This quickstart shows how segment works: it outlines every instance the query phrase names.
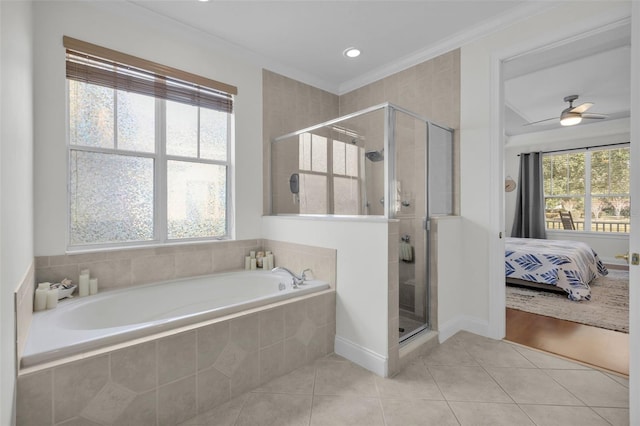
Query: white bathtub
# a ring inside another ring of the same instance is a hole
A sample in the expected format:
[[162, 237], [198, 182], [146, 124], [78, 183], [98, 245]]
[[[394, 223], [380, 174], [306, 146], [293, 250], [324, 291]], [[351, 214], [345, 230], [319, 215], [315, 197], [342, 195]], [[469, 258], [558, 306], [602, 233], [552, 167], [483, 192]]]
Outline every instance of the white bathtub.
[[273, 273], [266, 271], [240, 271], [164, 282], [105, 292], [91, 296], [61, 301], [56, 309], [34, 313], [21, 362], [23, 368], [92, 350], [170, 329], [211, 319], [329, 288], [328, 282], [315, 280], [307, 281], [297, 289], [292, 288], [291, 277], [283, 272]]

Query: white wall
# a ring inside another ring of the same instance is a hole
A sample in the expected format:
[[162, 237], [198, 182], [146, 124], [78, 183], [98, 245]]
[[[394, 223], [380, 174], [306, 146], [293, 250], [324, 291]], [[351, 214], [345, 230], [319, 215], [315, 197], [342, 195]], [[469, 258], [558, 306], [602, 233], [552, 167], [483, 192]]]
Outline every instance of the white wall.
[[[519, 159], [518, 154], [525, 152], [548, 151], [626, 142], [630, 141], [629, 126], [630, 120], [626, 118], [612, 121], [557, 129], [549, 131], [521, 135], [510, 137], [505, 145], [505, 175], [510, 175], [514, 180], [518, 181], [519, 165]], [[564, 239], [584, 242], [590, 245], [598, 254], [601, 259], [607, 263], [626, 264], [624, 261], [615, 259], [615, 255], [626, 253], [628, 246], [628, 235], [610, 235], [602, 233], [587, 233], [580, 231], [574, 232], [548, 231], [547, 239]], [[508, 236], [510, 233], [514, 218], [517, 190], [510, 193], [505, 193], [505, 228]]]
[[388, 255], [388, 221], [381, 219], [351, 219], [329, 218], [318, 219], [294, 216], [264, 216], [263, 221], [263, 238], [301, 244], [337, 249], [336, 276], [337, 305], [336, 310], [336, 352], [340, 353], [340, 344], [344, 344], [352, 353], [348, 358], [383, 376], [388, 350]]
[[235, 220], [238, 239], [255, 238], [260, 237], [260, 218], [262, 211], [262, 125], [262, 70], [233, 56], [222, 43], [157, 16], [150, 20], [133, 4], [125, 2], [51, 2], [35, 2], [35, 88], [36, 92], [35, 121], [35, 250], [36, 256], [64, 254], [66, 247], [67, 181], [65, 59], [62, 37], [66, 35], [236, 86], [239, 91], [235, 101], [236, 149], [235, 175], [236, 179]]
[[16, 367], [15, 350], [14, 289], [22, 283], [33, 262], [33, 129], [33, 89], [32, 6], [30, 2], [0, 2], [1, 53], [0, 66], [1, 87], [0, 124], [0, 250], [1, 256], [0, 271], [0, 333], [0, 425], [14, 424], [15, 371]]
[[572, 4], [560, 4], [554, 8], [522, 21], [462, 47], [461, 54], [461, 212], [463, 218], [463, 236], [465, 269], [474, 271], [473, 279], [467, 279], [458, 285], [458, 316], [475, 318], [477, 323], [489, 321], [489, 335], [501, 338], [504, 334], [504, 312], [498, 316], [496, 309], [500, 295], [496, 287], [499, 279], [497, 272], [503, 264], [504, 245], [498, 234], [504, 230], [504, 221], [497, 220], [504, 210], [503, 200], [504, 186], [502, 174], [502, 144], [497, 126], [500, 97], [493, 88], [499, 87], [499, 75], [495, 65], [498, 59], [513, 56], [547, 44], [571, 37], [605, 24], [622, 19], [630, 14], [630, 2], [581, 2], [578, 9]]
[[437, 260], [437, 310], [439, 339], [442, 343], [462, 328], [481, 333], [486, 330], [486, 321], [478, 323], [476, 318], [471, 318], [459, 312], [460, 296], [460, 285], [466, 278], [465, 274], [467, 270], [464, 259], [462, 258], [464, 239], [462, 233], [462, 218], [458, 216], [445, 216], [432, 219], [432, 230], [436, 238], [433, 254]]

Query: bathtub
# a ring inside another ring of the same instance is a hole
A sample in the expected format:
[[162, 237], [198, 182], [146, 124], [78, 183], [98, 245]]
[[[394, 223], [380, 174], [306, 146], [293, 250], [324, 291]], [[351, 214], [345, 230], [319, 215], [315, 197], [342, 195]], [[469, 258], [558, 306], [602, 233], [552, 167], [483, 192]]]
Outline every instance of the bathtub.
[[21, 367], [25, 368], [160, 332], [216, 318], [284, 300], [328, 289], [329, 283], [317, 280], [307, 281], [297, 289], [292, 286], [291, 277], [284, 272], [272, 273], [268, 271], [241, 271], [169, 281], [109, 291], [86, 297], [61, 301], [55, 309], [34, 313], [27, 340], [21, 360]]

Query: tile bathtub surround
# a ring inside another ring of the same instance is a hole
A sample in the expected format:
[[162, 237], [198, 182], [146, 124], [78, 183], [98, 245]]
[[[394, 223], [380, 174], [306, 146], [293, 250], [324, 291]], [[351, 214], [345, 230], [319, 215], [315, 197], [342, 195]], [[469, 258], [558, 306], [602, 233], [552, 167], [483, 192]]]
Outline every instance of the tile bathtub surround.
[[35, 272], [36, 282], [59, 282], [67, 277], [77, 284], [80, 269], [89, 269], [92, 277], [98, 278], [100, 288], [105, 289], [118, 288], [174, 279], [240, 269], [244, 269], [244, 257], [252, 250], [261, 250], [262, 240], [221, 241], [210, 243], [198, 243], [163, 247], [116, 250], [79, 254], [72, 254], [56, 256], [41, 256], [35, 258]]
[[190, 330], [27, 374], [18, 376], [17, 425], [110, 424], [149, 425], [175, 425], [208, 411], [296, 369], [301, 368], [332, 352], [335, 333], [335, 291], [327, 291], [298, 300], [262, 309], [243, 316], [234, 316]]
[[269, 250], [274, 253], [276, 265], [288, 267], [297, 273], [306, 268], [312, 268], [315, 278], [328, 281], [335, 289], [335, 279], [336, 257], [335, 250], [270, 240], [254, 240], [224, 241], [210, 243], [108, 251], [90, 253], [35, 257], [35, 274], [36, 282], [59, 282], [66, 277], [77, 283], [80, 270], [89, 268], [92, 277], [98, 278], [100, 288], [105, 289], [119, 288], [213, 273], [244, 269], [244, 258], [251, 251]]
[[272, 251], [275, 257], [275, 266], [284, 266], [290, 269], [295, 273], [299, 273], [305, 269], [310, 268], [314, 278], [328, 282], [332, 288], [336, 288], [336, 250], [327, 248], [304, 245], [266, 239], [261, 241], [265, 250]]
[[17, 343], [16, 347], [17, 359], [20, 359], [27, 339], [29, 327], [31, 323], [33, 312], [33, 296], [35, 289], [34, 285], [35, 281], [35, 269], [34, 262], [32, 262], [22, 281], [14, 293], [16, 335]]
[[[395, 426], [418, 425], [456, 426], [479, 425], [505, 426], [522, 425], [584, 425], [629, 425], [628, 381], [553, 356], [514, 345], [461, 332], [427, 354], [423, 354], [393, 378], [382, 378], [336, 355], [326, 356], [309, 365], [273, 380], [252, 391], [242, 394], [226, 403], [184, 422], [182, 426], [220, 426], [264, 424], [317, 426], [322, 425], [368, 425]], [[500, 367], [491, 367], [485, 354], [494, 353]], [[451, 374], [458, 370], [465, 374]]]

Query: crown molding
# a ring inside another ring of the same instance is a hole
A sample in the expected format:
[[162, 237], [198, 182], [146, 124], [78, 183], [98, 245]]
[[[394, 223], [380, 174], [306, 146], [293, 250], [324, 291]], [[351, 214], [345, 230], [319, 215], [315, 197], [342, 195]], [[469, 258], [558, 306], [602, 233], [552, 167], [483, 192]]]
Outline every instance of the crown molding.
[[357, 78], [345, 82], [339, 85], [338, 95], [344, 94], [411, 67], [461, 47], [468, 43], [496, 32], [517, 22], [558, 7], [558, 3], [550, 2], [535, 2], [526, 4], [513, 10], [506, 12], [467, 30], [461, 31], [446, 39], [438, 42], [384, 66], [376, 69]]

